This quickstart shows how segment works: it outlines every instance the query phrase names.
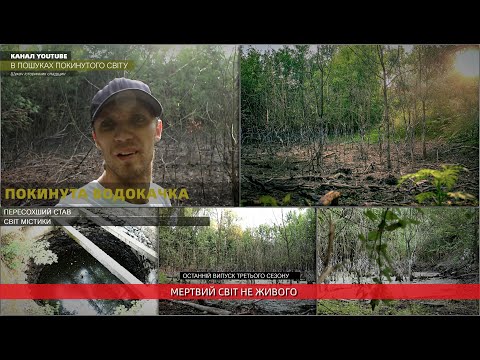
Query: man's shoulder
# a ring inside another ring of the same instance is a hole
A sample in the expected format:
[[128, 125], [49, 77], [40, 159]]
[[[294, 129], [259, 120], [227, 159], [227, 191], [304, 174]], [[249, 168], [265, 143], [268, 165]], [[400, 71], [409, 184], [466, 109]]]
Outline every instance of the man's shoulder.
[[149, 197], [149, 203], [147, 203], [151, 206], [171, 206], [171, 203], [168, 194], [167, 190], [155, 183], [151, 182], [150, 185], [150, 191], [152, 188], [157, 196], [155, 198], [151, 197]]

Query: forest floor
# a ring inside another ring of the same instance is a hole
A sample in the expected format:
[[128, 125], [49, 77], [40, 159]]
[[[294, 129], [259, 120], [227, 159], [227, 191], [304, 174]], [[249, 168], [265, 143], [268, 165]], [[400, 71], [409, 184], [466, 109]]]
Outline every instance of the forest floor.
[[[201, 304], [216, 309], [228, 310], [232, 315], [315, 315], [315, 300], [206, 300]], [[167, 300], [159, 300], [159, 315], [210, 315], [205, 311], [199, 310], [187, 305], [171, 302]], [[199, 303], [196, 301], [189, 301], [192, 303]]]
[[382, 315], [476, 315], [480, 315], [479, 300], [394, 300], [386, 302], [380, 302], [373, 311], [369, 300], [319, 300], [317, 304], [317, 315], [369, 315], [373, 316]]
[[[318, 167], [311, 157], [312, 146], [302, 146], [298, 145], [286, 147], [276, 144], [243, 145], [241, 151], [241, 206], [253, 206], [266, 205], [259, 198], [264, 195], [272, 196], [279, 205], [283, 205], [282, 200], [290, 193], [290, 201], [285, 205], [292, 206], [307, 206], [320, 205], [320, 198], [331, 190], [342, 193], [338, 200], [338, 206], [400, 206], [419, 205], [415, 198], [418, 194], [429, 191], [435, 191], [430, 182], [424, 181], [416, 185], [409, 181], [398, 187], [398, 181], [401, 176], [426, 168], [440, 170], [442, 165], [461, 165], [468, 170], [460, 173], [452, 192], [459, 191], [473, 195], [476, 200], [455, 200], [450, 205], [474, 205], [478, 203], [479, 189], [479, 160], [478, 147], [462, 144], [447, 143], [443, 141], [429, 141], [427, 145], [427, 157], [423, 160], [421, 142], [416, 143], [412, 162], [411, 154], [404, 145], [391, 143], [391, 170], [387, 169], [385, 148], [381, 153], [378, 144], [369, 145], [357, 142], [329, 143], [323, 151], [323, 165]], [[432, 205], [432, 202], [425, 202], [424, 205]]]
[[[99, 177], [103, 171], [103, 159], [99, 151], [90, 142], [86, 141], [80, 146], [76, 146], [75, 149], [61, 147], [40, 152], [28, 151], [21, 151], [17, 154], [3, 152], [1, 172], [2, 182], [2, 206], [55, 206], [58, 200], [21, 199], [5, 200], [5, 188], [50, 188], [55, 189], [78, 188]], [[200, 150], [193, 148], [184, 142], [162, 141], [156, 147], [153, 168], [153, 181], [165, 189], [177, 189], [177, 197], [183, 187], [187, 190], [189, 198], [180, 200], [171, 199], [172, 205], [187, 206], [235, 206], [234, 202], [231, 182], [227, 172], [228, 168], [217, 152], [210, 149], [208, 145], [201, 146]]]

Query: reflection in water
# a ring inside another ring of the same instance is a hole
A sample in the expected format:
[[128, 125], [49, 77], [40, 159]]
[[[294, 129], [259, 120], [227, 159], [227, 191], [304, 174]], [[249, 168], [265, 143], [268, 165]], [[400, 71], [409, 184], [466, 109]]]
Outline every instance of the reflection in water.
[[[81, 247], [78, 247], [64, 256], [59, 257], [58, 262], [44, 267], [37, 281], [40, 284], [121, 284], [121, 281], [116, 278], [112, 273]], [[98, 300], [94, 299], [74, 300], [48, 300], [47, 303], [53, 306], [59, 305], [59, 313], [65, 315], [112, 315], [117, 306], [122, 305], [128, 308], [131, 307], [131, 301], [125, 300]]]

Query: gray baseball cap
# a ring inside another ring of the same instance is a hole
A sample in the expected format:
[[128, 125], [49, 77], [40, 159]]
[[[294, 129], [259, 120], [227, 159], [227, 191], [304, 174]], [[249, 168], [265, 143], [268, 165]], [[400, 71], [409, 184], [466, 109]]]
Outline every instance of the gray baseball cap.
[[137, 99], [142, 101], [146, 104], [149, 105], [152, 110], [155, 117], [162, 116], [163, 108], [159, 101], [153, 96], [148, 85], [138, 80], [133, 80], [125, 78], [115, 78], [106, 85], [103, 89], [99, 90], [93, 98], [91, 103], [91, 107], [90, 111], [92, 124], [96, 117], [101, 111], [104, 106], [116, 95], [125, 91], [133, 91]]

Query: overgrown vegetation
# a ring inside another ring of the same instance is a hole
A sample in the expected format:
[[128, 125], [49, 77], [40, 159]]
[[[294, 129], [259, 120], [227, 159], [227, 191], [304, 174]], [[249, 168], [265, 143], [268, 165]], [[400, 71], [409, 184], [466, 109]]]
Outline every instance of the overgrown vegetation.
[[[167, 281], [168, 276], [172, 277], [180, 271], [309, 271], [314, 274], [315, 250], [315, 228], [314, 209], [290, 212], [286, 209], [276, 209], [276, 220], [268, 224], [261, 224], [255, 227], [243, 227], [238, 216], [234, 211], [226, 209], [190, 208], [188, 209], [161, 209], [162, 217], [177, 212], [177, 216], [210, 216], [211, 225], [207, 227], [196, 226], [182, 227], [159, 227], [159, 257], [160, 271], [162, 283]], [[274, 209], [264, 209], [265, 213], [271, 213]], [[246, 208], [244, 215], [249, 216]]]
[[[55, 263], [58, 259], [57, 255], [49, 249], [50, 245], [47, 240], [39, 240], [35, 241], [32, 237], [24, 235], [20, 232], [15, 231], [1, 234], [0, 241], [0, 273], [1, 279], [3, 284], [14, 283], [26, 283], [26, 272], [31, 260], [35, 265], [42, 265]], [[55, 315], [59, 313], [59, 301], [52, 305], [46, 303], [41, 305], [31, 300], [17, 299], [19, 300], [2, 300], [1, 305], [1, 310], [2, 314], [15, 315], [21, 314], [26, 315]]]
[[[463, 53], [476, 54], [468, 65], [478, 69], [478, 46], [440, 45], [299, 45], [295, 46], [246, 46], [241, 49], [242, 183], [242, 198], [251, 206], [260, 195], [281, 198], [292, 192], [292, 205], [316, 205], [318, 197], [331, 190], [341, 191], [340, 205], [414, 205], [416, 199], [402, 188], [396, 190], [390, 186], [396, 185], [401, 175], [450, 163], [460, 164], [472, 171], [472, 182], [462, 177], [449, 192], [460, 196], [449, 200], [458, 205], [473, 205], [474, 201], [469, 197], [462, 198], [463, 193], [478, 197], [478, 103], [479, 74], [462, 73], [459, 60]], [[349, 173], [343, 173], [338, 169], [348, 169]]]
[[[431, 281], [449, 283], [478, 283], [479, 264], [478, 209], [470, 208], [448, 208], [405, 209], [401, 208], [341, 209], [318, 209], [317, 260], [318, 267], [317, 274], [323, 274], [328, 267], [334, 269], [323, 280], [338, 283], [355, 283], [359, 284], [403, 282], [424, 283]], [[368, 303], [373, 311], [379, 305], [379, 301], [373, 300]], [[348, 312], [348, 306], [359, 306], [352, 303], [336, 302], [334, 306], [345, 305]], [[403, 301], [394, 302], [393, 309], [399, 310]], [[467, 312], [476, 309], [466, 301]], [[462, 301], [455, 306], [461, 308]], [[390, 307], [390, 300], [384, 303]], [[328, 302], [323, 301], [324, 305], [328, 306]], [[434, 305], [429, 304], [424, 310]], [[410, 313], [417, 313], [410, 308]], [[324, 308], [321, 313], [326, 313]]]
[[451, 192], [457, 182], [460, 170], [468, 171], [467, 169], [458, 165], [442, 165], [443, 170], [425, 169], [421, 169], [415, 173], [402, 176], [399, 181], [399, 187], [407, 180], [411, 179], [416, 185], [425, 180], [429, 180], [435, 191], [431, 191], [423, 192], [415, 196], [415, 197], [419, 203], [424, 203], [428, 200], [433, 200], [435, 205], [443, 205], [447, 202], [448, 206], [452, 204], [452, 201], [445, 201], [449, 198], [452, 200], [458, 199], [465, 200], [476, 200], [474, 196], [470, 194], [458, 191], [456, 192]]
[[57, 262], [58, 256], [49, 249], [49, 243], [45, 240], [34, 241], [33, 239], [29, 239], [16, 232], [11, 232], [1, 236], [0, 247], [0, 254], [2, 262], [10, 269], [20, 271], [26, 268], [29, 259], [32, 259], [35, 264], [40, 265], [50, 264]]

